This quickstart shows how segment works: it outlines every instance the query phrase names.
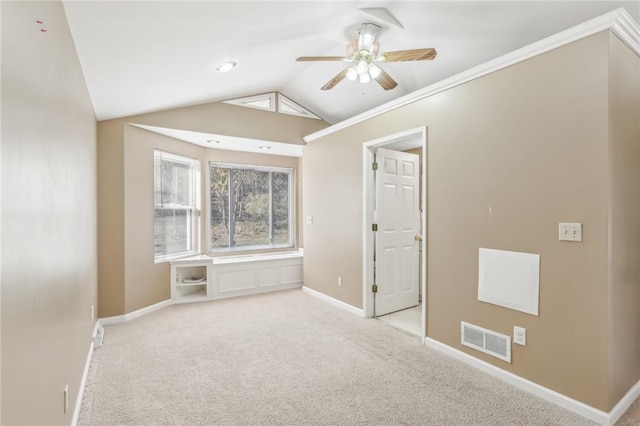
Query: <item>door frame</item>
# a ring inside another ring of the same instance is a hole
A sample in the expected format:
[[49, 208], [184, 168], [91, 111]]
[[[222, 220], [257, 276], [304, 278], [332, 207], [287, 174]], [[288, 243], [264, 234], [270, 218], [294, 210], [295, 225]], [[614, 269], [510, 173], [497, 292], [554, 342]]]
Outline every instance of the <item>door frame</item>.
[[374, 173], [371, 166], [375, 149], [381, 147], [393, 150], [404, 150], [422, 147], [421, 164], [421, 206], [422, 211], [421, 219], [422, 252], [419, 259], [419, 266], [421, 270], [420, 284], [422, 299], [421, 327], [422, 331], [420, 337], [424, 338], [426, 334], [426, 309], [427, 289], [426, 264], [427, 242], [426, 238], [427, 212], [426, 208], [427, 204], [426, 194], [427, 182], [427, 126], [401, 132], [366, 142], [362, 145], [363, 195], [363, 258], [362, 262], [363, 272], [363, 316], [369, 318], [373, 316], [374, 305], [373, 294], [370, 289], [373, 284], [373, 270], [374, 236], [372, 231], [374, 199], [375, 193]]

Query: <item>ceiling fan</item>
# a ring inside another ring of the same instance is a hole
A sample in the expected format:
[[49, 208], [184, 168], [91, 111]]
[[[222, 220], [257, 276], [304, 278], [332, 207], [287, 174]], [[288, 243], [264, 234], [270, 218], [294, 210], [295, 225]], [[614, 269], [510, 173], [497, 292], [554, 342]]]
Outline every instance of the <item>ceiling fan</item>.
[[308, 56], [298, 57], [295, 61], [341, 61], [353, 64], [343, 70], [321, 88], [323, 90], [330, 90], [345, 78], [352, 81], [357, 80], [361, 83], [367, 83], [372, 79], [378, 82], [384, 90], [391, 90], [397, 86], [397, 82], [376, 63], [410, 61], [433, 60], [438, 52], [432, 48], [427, 48], [379, 53], [379, 43], [377, 39], [381, 27], [372, 23], [362, 23], [360, 29], [355, 33], [355, 37], [347, 46], [347, 56]]

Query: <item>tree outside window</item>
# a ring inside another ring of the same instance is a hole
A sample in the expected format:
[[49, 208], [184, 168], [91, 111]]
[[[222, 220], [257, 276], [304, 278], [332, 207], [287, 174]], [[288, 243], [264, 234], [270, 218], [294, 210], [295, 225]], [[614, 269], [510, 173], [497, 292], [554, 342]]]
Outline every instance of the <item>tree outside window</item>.
[[244, 166], [216, 163], [210, 163], [211, 225], [211, 237], [210, 246], [213, 251], [240, 249], [287, 247], [293, 247], [292, 217], [293, 207], [292, 193], [293, 169]]

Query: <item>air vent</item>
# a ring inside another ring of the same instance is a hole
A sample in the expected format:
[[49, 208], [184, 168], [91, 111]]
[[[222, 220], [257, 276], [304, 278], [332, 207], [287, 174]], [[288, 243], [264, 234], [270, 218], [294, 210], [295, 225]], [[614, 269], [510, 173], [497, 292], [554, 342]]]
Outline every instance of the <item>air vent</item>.
[[467, 323], [461, 321], [461, 343], [466, 346], [473, 348], [503, 360], [507, 362], [511, 363], [511, 337]]

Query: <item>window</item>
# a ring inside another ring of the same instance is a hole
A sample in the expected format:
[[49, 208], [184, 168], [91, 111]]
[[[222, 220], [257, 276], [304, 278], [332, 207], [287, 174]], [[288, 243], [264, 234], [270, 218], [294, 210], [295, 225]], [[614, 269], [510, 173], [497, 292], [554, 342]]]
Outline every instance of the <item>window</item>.
[[198, 213], [197, 206], [199, 161], [155, 150], [154, 155], [154, 250], [156, 262], [195, 253], [198, 247], [196, 230]]
[[210, 247], [212, 251], [267, 248], [293, 247], [293, 169], [225, 164], [211, 162], [210, 167], [211, 230]]

